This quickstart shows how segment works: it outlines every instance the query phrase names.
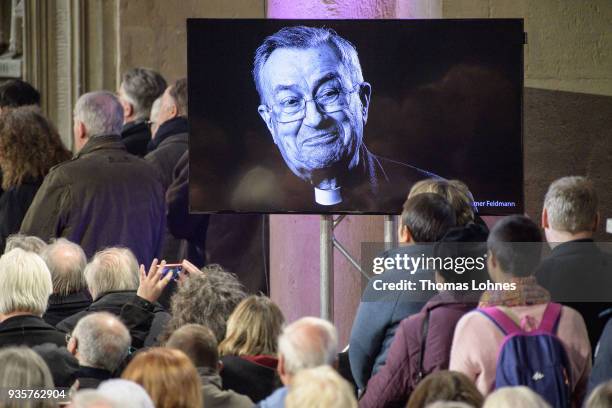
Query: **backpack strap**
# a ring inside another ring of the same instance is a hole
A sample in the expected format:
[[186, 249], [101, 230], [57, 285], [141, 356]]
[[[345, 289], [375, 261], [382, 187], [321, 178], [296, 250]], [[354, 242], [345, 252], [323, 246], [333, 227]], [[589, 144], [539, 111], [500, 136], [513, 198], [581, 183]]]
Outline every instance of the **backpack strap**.
[[507, 315], [504, 311], [497, 307], [493, 306], [492, 307], [482, 308], [478, 309], [478, 311], [491, 320], [502, 332], [506, 336], [516, 333], [522, 333], [523, 331], [515, 321]]
[[422, 328], [421, 341], [421, 345], [419, 353], [418, 368], [419, 370], [417, 374], [417, 381], [421, 381], [425, 375], [424, 372], [424, 359], [426, 343], [429, 327], [430, 310], [428, 307], [423, 321]]
[[540, 324], [538, 329], [552, 334], [556, 333], [559, 322], [560, 321], [562, 305], [558, 303], [549, 302], [547, 305], [545, 310]]

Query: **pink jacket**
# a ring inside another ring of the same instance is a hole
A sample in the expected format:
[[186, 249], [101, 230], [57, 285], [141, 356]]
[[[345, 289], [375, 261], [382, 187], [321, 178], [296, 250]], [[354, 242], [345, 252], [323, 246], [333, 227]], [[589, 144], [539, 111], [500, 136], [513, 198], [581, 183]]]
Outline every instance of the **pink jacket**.
[[[449, 369], [462, 372], [474, 381], [479, 391], [485, 395], [491, 392], [495, 382], [497, 357], [504, 335], [494, 323], [479, 312], [473, 311], [463, 316], [456, 326], [451, 351]], [[591, 369], [591, 349], [584, 320], [580, 314], [571, 308], [564, 306], [561, 312], [557, 335], [565, 347], [571, 366], [573, 398], [573, 406], [580, 406], [585, 393], [588, 379]], [[527, 316], [533, 317], [535, 328], [540, 323], [546, 304], [530, 306], [517, 306], [508, 308], [521, 320]]]

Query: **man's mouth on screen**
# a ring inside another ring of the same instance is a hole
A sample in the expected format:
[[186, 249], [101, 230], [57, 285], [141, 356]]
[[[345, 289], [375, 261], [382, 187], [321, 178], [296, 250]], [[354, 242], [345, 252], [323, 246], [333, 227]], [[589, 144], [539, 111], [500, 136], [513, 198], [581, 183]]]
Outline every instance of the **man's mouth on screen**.
[[302, 140], [301, 145], [305, 147], [311, 147], [323, 145], [333, 143], [338, 137], [337, 133], [332, 131], [333, 132], [323, 132], [312, 135], [307, 136]]

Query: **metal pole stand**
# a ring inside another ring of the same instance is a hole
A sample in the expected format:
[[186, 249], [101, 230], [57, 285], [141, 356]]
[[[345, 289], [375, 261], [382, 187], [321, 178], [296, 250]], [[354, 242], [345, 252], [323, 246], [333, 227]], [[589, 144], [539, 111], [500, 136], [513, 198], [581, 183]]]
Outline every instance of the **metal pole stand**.
[[334, 223], [332, 215], [322, 215], [320, 222], [320, 314], [322, 318], [333, 322], [333, 308], [334, 278], [333, 267], [334, 263], [333, 254], [333, 225]]
[[[333, 305], [334, 285], [334, 247], [338, 250], [362, 276], [369, 280], [370, 276], [362, 269], [359, 263], [334, 236], [334, 230], [342, 221], [346, 215], [342, 215], [335, 218], [331, 215], [321, 215], [320, 224], [320, 317], [331, 322], [334, 321]], [[389, 248], [397, 244], [397, 221], [396, 216], [390, 215], [386, 215], [384, 222], [384, 236], [385, 246]]]

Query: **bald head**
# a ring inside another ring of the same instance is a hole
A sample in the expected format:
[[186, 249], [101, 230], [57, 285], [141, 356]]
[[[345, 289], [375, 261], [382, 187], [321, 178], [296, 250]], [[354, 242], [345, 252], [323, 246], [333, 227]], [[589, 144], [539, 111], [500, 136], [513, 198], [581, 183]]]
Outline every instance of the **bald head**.
[[53, 284], [53, 293], [62, 296], [66, 296], [86, 289], [86, 282], [84, 276], [84, 270], [87, 262], [85, 253], [79, 245], [71, 242], [64, 238], [59, 238], [51, 244], [45, 247], [41, 254], [51, 273]]
[[303, 369], [317, 367], [323, 365], [334, 365], [337, 353], [337, 334], [336, 330], [332, 324], [325, 320], [313, 317], [306, 317], [296, 321], [285, 328], [282, 333], [279, 339], [279, 354], [282, 361], [281, 376], [285, 382], [296, 373]]
[[79, 361], [79, 365], [105, 369], [111, 372], [115, 371], [127, 355], [131, 342], [131, 338], [128, 330], [124, 324], [115, 316], [106, 312], [100, 312], [87, 315], [79, 320], [73, 331], [68, 347], [69, 351], [75, 355]]
[[[97, 91], [84, 94], [77, 101], [74, 109], [75, 131], [75, 137], [90, 138], [110, 134], [120, 134], [123, 123], [123, 109], [117, 97], [112, 93], [105, 91]], [[78, 148], [80, 143], [76, 142]]]

